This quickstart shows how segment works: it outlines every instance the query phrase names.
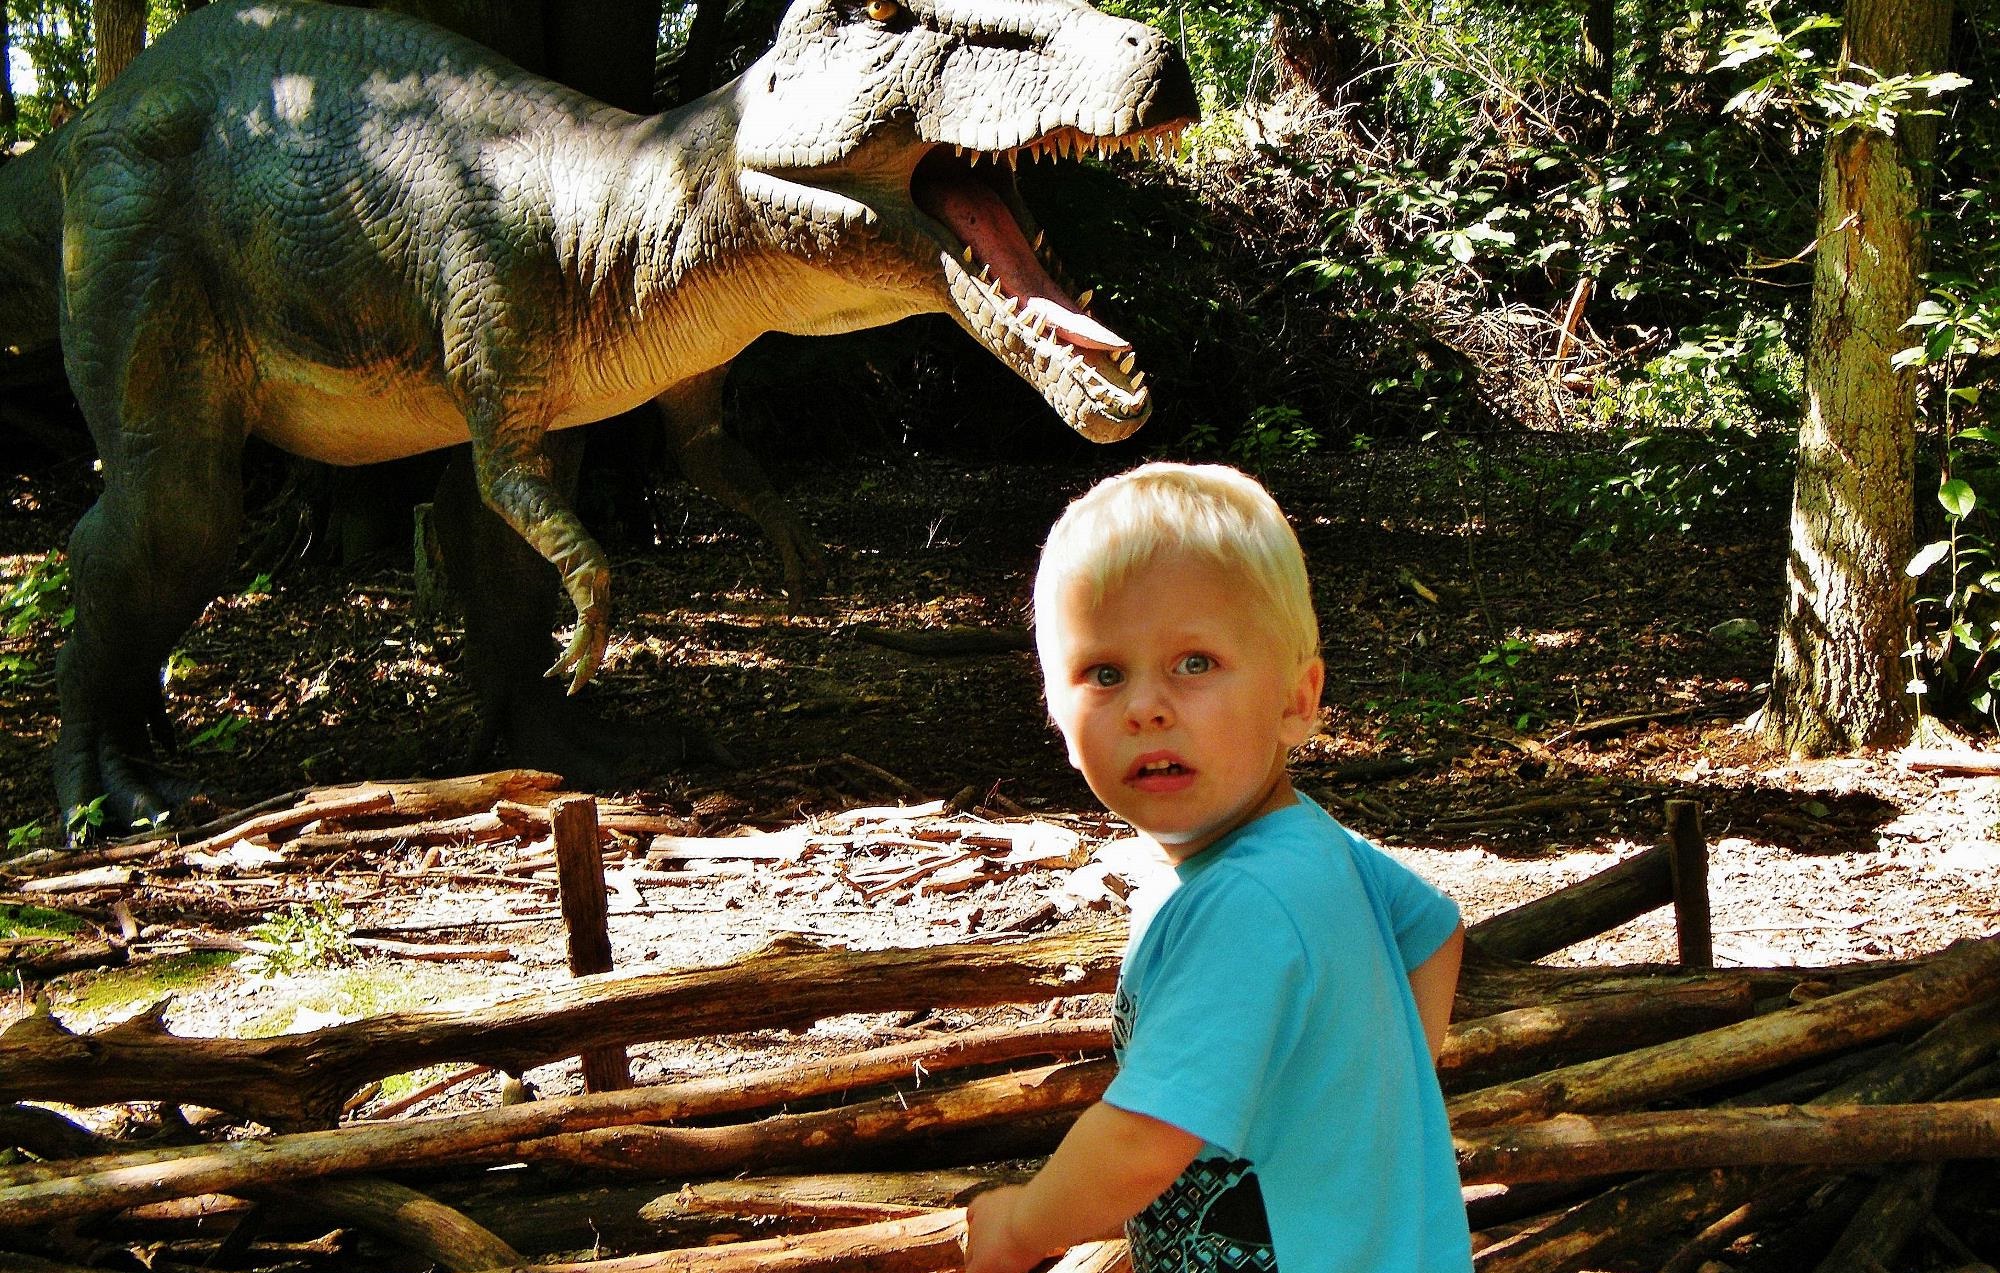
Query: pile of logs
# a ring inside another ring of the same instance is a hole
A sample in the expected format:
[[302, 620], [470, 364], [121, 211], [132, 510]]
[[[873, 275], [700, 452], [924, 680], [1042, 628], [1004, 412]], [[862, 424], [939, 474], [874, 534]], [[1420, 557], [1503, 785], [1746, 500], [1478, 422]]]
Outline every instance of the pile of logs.
[[[1019, 1178], [1110, 1081], [1109, 1023], [1098, 1014], [1115, 978], [1123, 927], [1094, 920], [1038, 937], [861, 952], [786, 941], [719, 967], [597, 978], [474, 1010], [395, 1013], [265, 1040], [174, 1037], [154, 1013], [81, 1035], [39, 1011], [0, 1033], [0, 1137], [0, 1268], [519, 1269], [596, 1273], [956, 1269], [966, 1198], [992, 1183]], [[1524, 961], [1667, 899], [1675, 873], [1665, 852], [1478, 926], [1441, 1065], [1481, 1273], [1623, 1270], [1987, 1268], [2000, 1247], [2000, 938], [1964, 943], [1920, 960], [1815, 969], [1555, 968]], [[516, 1074], [573, 1055], [757, 1029], [803, 1029], [832, 1016], [940, 1009], [987, 1009], [990, 1026], [747, 1072], [412, 1118], [393, 1108], [343, 1118], [355, 1092], [384, 1077], [453, 1061]], [[34, 1101], [81, 1107], [162, 1102], [150, 1140], [114, 1139]], [[1120, 1242], [1074, 1249], [1056, 1266], [1068, 1273], [1125, 1268]]]

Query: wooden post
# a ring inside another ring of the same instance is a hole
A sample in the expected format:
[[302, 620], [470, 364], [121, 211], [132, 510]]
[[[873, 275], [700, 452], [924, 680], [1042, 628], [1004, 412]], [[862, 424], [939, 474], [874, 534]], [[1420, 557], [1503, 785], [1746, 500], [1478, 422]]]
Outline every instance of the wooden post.
[[[594, 798], [583, 794], [557, 797], [549, 806], [560, 892], [560, 907], [568, 937], [569, 965], [572, 975], [581, 976], [611, 971], [612, 959], [608, 927], [608, 900], [599, 841], [597, 809]], [[579, 1054], [586, 1091], [595, 1092], [626, 1089], [632, 1086], [626, 1054], [622, 1046], [588, 1048]]]
[[1674, 904], [1680, 961], [1684, 966], [1704, 968], [1714, 967], [1710, 903], [1707, 880], [1707, 853], [1697, 801], [1674, 799], [1665, 802], [1668, 839], [1670, 844]]

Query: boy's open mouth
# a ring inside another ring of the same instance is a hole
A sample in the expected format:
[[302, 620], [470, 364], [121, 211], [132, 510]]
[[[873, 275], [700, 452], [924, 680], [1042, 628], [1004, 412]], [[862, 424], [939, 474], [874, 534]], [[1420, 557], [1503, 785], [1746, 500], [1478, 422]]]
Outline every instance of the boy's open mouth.
[[1128, 781], [1143, 785], [1186, 779], [1192, 776], [1194, 771], [1174, 755], [1156, 754], [1139, 757], [1129, 772]]

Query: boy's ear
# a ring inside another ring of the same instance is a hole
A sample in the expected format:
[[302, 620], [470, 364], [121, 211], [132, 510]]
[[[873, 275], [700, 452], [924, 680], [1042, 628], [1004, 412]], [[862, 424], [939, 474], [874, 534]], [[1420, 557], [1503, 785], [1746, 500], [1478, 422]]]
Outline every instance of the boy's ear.
[[1313, 658], [1302, 670], [1287, 701], [1283, 715], [1284, 737], [1288, 749], [1301, 744], [1316, 731], [1320, 702], [1324, 681], [1324, 667], [1322, 659]]

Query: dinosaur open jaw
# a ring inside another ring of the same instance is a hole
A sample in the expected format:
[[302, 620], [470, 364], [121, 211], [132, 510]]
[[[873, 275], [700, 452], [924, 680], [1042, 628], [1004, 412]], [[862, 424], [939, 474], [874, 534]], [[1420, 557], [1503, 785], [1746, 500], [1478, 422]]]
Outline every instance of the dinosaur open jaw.
[[1120, 137], [1095, 137], [1065, 128], [1003, 151], [968, 151], [960, 147], [934, 146], [911, 175], [911, 199], [949, 235], [941, 261], [950, 298], [966, 328], [1039, 390], [1074, 428], [1095, 441], [1113, 441], [1127, 436], [1149, 417], [1152, 402], [1129, 342], [1089, 314], [1090, 291], [1077, 295], [1059, 279], [1061, 267], [1047, 253], [1013, 187], [1012, 171], [1022, 159], [1066, 158], [1089, 153], [1157, 152], [1175, 141], [1180, 124]]

